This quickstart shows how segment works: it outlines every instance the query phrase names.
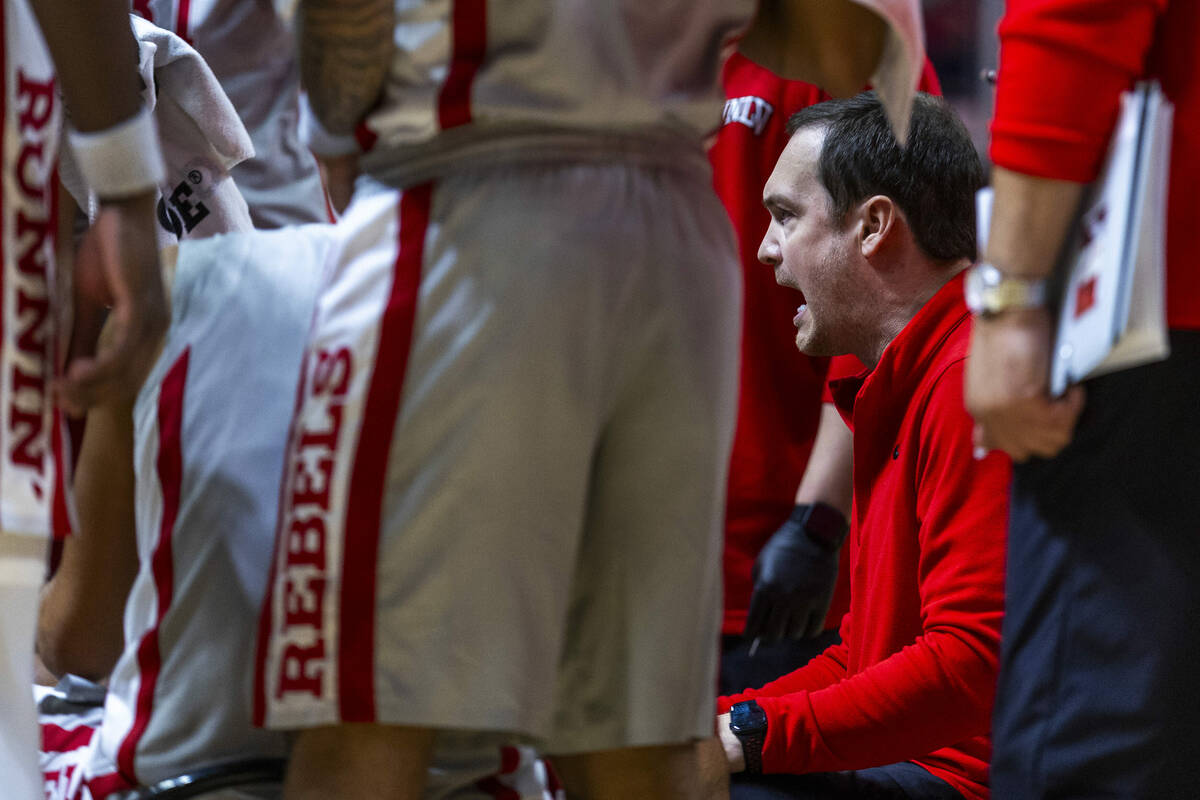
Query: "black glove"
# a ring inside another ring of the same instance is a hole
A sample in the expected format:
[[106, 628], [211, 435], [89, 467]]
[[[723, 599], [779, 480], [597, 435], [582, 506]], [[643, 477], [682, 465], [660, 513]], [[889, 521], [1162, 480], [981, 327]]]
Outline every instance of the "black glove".
[[788, 519], [760, 551], [753, 570], [754, 588], [744, 634], [746, 639], [758, 639], [764, 644], [775, 643], [784, 638], [810, 638], [822, 632], [837, 579], [840, 547], [848, 529], [845, 516], [824, 502], [811, 505], [797, 505]]

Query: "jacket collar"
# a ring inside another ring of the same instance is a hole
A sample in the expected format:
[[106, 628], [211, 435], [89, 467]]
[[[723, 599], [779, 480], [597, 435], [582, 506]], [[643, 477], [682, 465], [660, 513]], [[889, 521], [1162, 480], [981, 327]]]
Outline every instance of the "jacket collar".
[[885, 349], [876, 367], [853, 376], [830, 382], [830, 389], [836, 406], [852, 428], [856, 410], [867, 411], [861, 404], [862, 398], [869, 398], [870, 412], [882, 411], [881, 406], [905, 406], [929, 368], [933, 359], [954, 331], [970, 318], [963, 297], [964, 272], [960, 272], [943, 285], [917, 313]]

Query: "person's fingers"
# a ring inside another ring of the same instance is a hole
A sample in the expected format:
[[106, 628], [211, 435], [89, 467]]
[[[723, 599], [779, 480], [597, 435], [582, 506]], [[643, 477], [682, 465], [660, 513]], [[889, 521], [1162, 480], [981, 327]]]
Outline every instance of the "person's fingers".
[[769, 603], [761, 590], [755, 589], [752, 595], [743, 636], [748, 639], [752, 639], [762, 636], [766, 619]]
[[813, 638], [820, 634], [824, 627], [824, 619], [826, 615], [817, 609], [812, 609], [809, 614], [800, 638]]
[[768, 613], [762, 636], [763, 644], [773, 644], [783, 640], [787, 630], [788, 618], [786, 605], [775, 598]]
[[792, 607], [790, 611], [785, 631], [786, 638], [795, 640], [805, 638], [809, 620], [809, 613], [807, 609], [799, 609]]

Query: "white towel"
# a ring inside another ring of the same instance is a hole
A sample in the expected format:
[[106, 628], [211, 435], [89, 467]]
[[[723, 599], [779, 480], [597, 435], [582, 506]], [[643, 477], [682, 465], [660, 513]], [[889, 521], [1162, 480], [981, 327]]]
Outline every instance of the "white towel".
[[[154, 112], [168, 175], [159, 189], [158, 215], [160, 248], [187, 238], [197, 238], [220, 233], [252, 229], [248, 208], [229, 173], [232, 167], [255, 154], [247, 131], [208, 65], [192, 47], [173, 33], [157, 27], [138, 16], [131, 16], [133, 31], [139, 46], [139, 69], [144, 86], [143, 103]], [[75, 164], [69, 148], [64, 141], [59, 173], [66, 187], [92, 219], [98, 210], [95, 198], [87, 188]]]

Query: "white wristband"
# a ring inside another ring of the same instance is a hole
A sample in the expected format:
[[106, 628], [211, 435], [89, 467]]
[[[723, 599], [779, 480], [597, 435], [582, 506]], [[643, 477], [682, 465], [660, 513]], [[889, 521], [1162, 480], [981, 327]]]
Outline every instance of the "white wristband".
[[144, 106], [136, 115], [104, 130], [87, 133], [68, 130], [68, 142], [80, 171], [90, 190], [102, 199], [126, 197], [156, 188], [165, 180], [165, 168], [153, 115]]

